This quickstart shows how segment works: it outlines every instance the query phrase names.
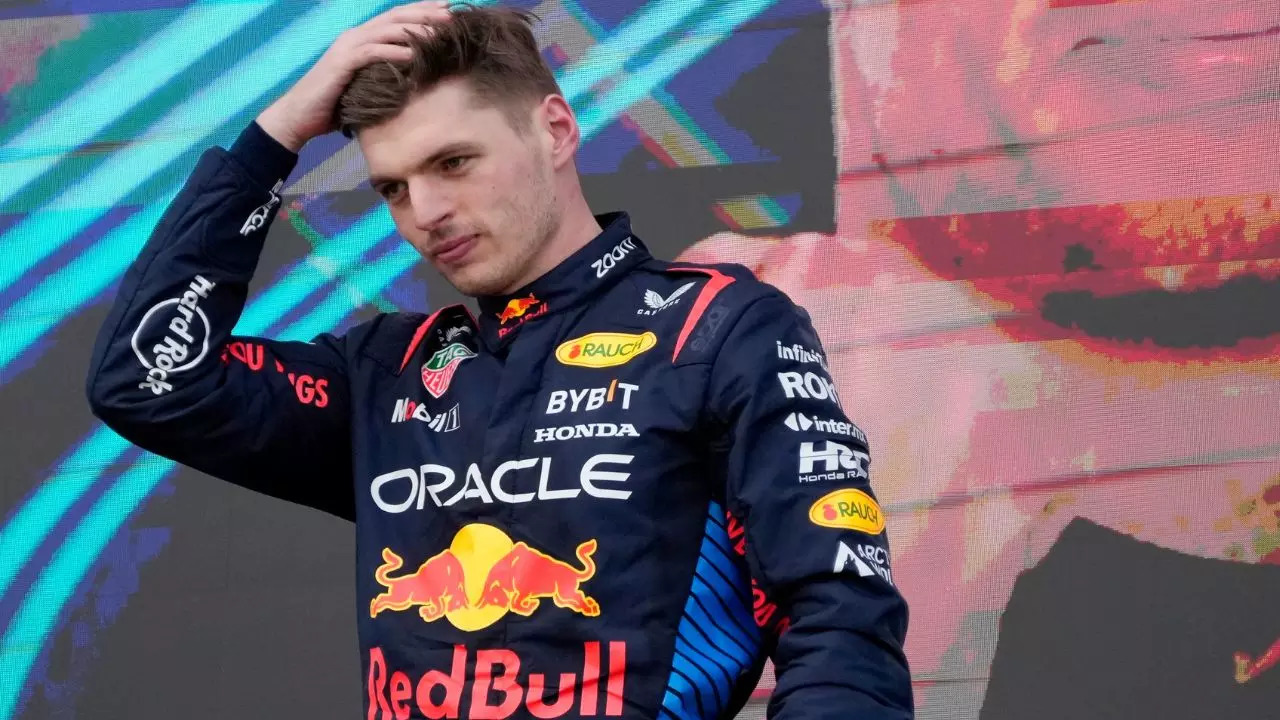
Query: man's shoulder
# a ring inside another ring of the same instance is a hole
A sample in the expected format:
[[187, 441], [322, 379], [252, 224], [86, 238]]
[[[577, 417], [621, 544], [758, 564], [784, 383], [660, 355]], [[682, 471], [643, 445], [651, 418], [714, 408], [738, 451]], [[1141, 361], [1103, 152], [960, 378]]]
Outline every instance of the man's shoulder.
[[759, 279], [750, 267], [737, 263], [706, 263], [671, 261], [652, 259], [636, 268], [634, 274], [637, 281], [680, 287], [693, 280], [706, 293], [715, 293], [716, 297], [740, 307], [750, 304], [754, 300], [770, 296], [786, 298], [786, 294], [776, 287]]
[[695, 263], [652, 260], [636, 268], [631, 277], [643, 294], [644, 304], [661, 309], [674, 304], [677, 299], [687, 300], [681, 309], [668, 315], [669, 320], [681, 324], [677, 364], [712, 362], [726, 337], [728, 329], [749, 315], [772, 316], [780, 312], [789, 313], [797, 312], [798, 306], [779, 288], [761, 280], [745, 265], [734, 263]]
[[342, 336], [347, 349], [349, 361], [372, 361], [393, 371], [398, 370], [406, 350], [412, 343], [419, 330], [432, 316], [424, 313], [396, 311], [378, 313], [371, 318], [352, 327]]

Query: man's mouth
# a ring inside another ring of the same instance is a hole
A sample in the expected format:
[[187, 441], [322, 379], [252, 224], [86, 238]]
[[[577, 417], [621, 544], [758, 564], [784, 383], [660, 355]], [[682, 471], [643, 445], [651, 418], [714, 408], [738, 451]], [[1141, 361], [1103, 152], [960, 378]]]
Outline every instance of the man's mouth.
[[883, 226], [889, 237], [912, 250], [930, 270], [946, 278], [969, 282], [975, 289], [1012, 310], [995, 321], [1004, 331], [1022, 341], [1075, 339], [1102, 353], [1133, 360], [1184, 360], [1228, 357], [1245, 360], [1267, 356], [1280, 346], [1280, 212], [1269, 195], [1091, 206], [893, 220]]
[[472, 234], [449, 239], [441, 243], [431, 250], [432, 259], [437, 262], [446, 264], [455, 263], [462, 259], [470, 250], [478, 235]]

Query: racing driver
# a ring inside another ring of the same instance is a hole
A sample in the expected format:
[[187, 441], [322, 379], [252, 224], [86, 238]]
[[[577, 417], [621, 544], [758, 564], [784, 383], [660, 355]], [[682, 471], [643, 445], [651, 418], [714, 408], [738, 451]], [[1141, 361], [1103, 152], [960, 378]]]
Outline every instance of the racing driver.
[[[573, 158], [581, 141], [577, 123], [534, 39], [531, 16], [515, 10], [459, 8], [428, 2], [399, 6], [343, 34], [311, 69], [243, 131], [231, 149], [208, 149], [125, 278], [93, 351], [87, 389], [93, 412], [138, 446], [250, 489], [355, 521], [358, 621], [366, 718], [730, 718], [744, 705], [770, 657], [778, 675], [768, 714], [780, 720], [911, 718], [914, 704], [904, 646], [908, 610], [892, 579], [883, 514], [869, 485], [867, 438], [844, 414], [820, 343], [804, 310], [740, 265], [675, 265], [652, 258], [622, 212], [595, 216], [585, 202]], [[478, 299], [479, 318], [460, 305], [429, 314], [385, 313], [340, 336], [324, 334], [307, 343], [232, 336], [283, 186], [305, 142], [336, 129], [356, 138], [400, 234], [461, 292]]]

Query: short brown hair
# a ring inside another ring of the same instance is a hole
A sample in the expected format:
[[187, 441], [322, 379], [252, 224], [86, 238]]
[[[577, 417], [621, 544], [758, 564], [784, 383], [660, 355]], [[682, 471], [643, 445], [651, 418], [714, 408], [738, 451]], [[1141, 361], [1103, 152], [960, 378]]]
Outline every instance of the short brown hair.
[[337, 104], [337, 124], [345, 136], [351, 137], [360, 130], [392, 119], [415, 97], [447, 79], [466, 78], [479, 99], [501, 109], [519, 131], [527, 128], [527, 118], [524, 111], [550, 94], [562, 94], [553, 73], [541, 55], [532, 29], [537, 16], [519, 9], [501, 8], [479, 8], [463, 4], [451, 8], [451, 19], [426, 32], [405, 39], [413, 51], [413, 59], [404, 64], [379, 62], [358, 70]]

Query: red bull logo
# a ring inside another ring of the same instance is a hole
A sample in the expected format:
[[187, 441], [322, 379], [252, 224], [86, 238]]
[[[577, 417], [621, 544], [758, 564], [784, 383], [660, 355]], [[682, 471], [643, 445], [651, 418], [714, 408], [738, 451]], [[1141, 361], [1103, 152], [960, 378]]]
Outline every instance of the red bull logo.
[[[607, 657], [602, 658], [602, 642], [584, 642], [582, 666], [579, 672], [529, 672], [529, 659], [510, 649], [476, 649], [474, 671], [467, 673], [469, 649], [461, 644], [454, 647], [449, 673], [436, 669], [427, 671], [414, 681], [410, 673], [389, 667], [383, 650], [378, 647], [371, 648], [367, 682], [368, 696], [367, 720], [401, 720], [409, 717], [415, 704], [420, 716], [428, 718], [508, 718], [525, 708], [522, 717], [557, 718], [572, 714], [576, 717], [595, 717], [601, 715], [617, 718], [623, 714], [626, 665], [626, 643], [618, 641], [607, 642]], [[549, 678], [559, 678], [553, 697], [548, 698]], [[468, 690], [470, 702], [464, 702], [463, 696]]]
[[411, 573], [394, 576], [404, 565], [403, 559], [388, 547], [382, 550], [383, 563], [375, 572], [375, 578], [386, 590], [371, 600], [370, 617], [386, 611], [404, 611], [416, 607], [423, 622], [432, 622], [444, 618], [463, 631], [475, 631], [493, 624], [510, 612], [530, 617], [547, 598], [557, 607], [591, 617], [600, 616], [599, 602], [584, 593], [580, 586], [596, 574], [596, 565], [592, 557], [597, 549], [597, 541], [592, 538], [581, 543], [575, 552], [578, 566], [554, 558], [522, 542], [514, 542], [502, 531], [492, 526], [477, 523], [460, 528], [448, 549], [430, 557]]
[[[503, 311], [498, 315], [500, 323], [498, 334], [500, 338], [515, 330], [526, 322], [542, 315], [548, 311], [548, 306], [531, 294], [524, 298], [518, 298], [511, 300]], [[515, 325], [508, 327], [503, 327], [510, 321], [516, 321]]]
[[510, 300], [506, 307], [499, 315], [500, 324], [504, 324], [511, 320], [522, 318], [529, 310], [541, 302], [532, 293], [524, 298], [517, 298]]

